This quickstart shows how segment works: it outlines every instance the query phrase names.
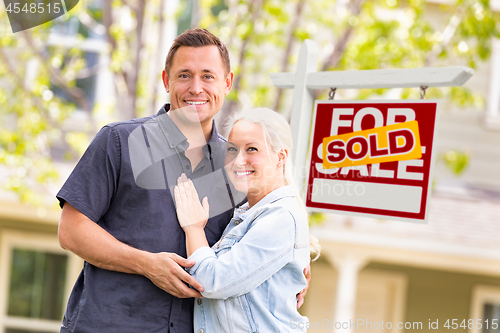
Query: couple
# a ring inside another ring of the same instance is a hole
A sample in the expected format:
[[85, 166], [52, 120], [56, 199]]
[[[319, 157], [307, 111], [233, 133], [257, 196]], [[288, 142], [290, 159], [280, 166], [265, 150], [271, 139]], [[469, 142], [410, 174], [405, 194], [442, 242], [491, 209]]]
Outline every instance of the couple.
[[[298, 318], [296, 296], [307, 285], [303, 272], [309, 261], [309, 243], [306, 214], [301, 210], [288, 176], [290, 169], [288, 156], [291, 146], [288, 124], [276, 113], [266, 110], [242, 113], [236, 119], [227, 145], [217, 132], [212, 120], [232, 87], [233, 77], [226, 48], [219, 39], [205, 30], [195, 29], [178, 36], [167, 57], [163, 80], [172, 105], [167, 104], [155, 116], [107, 125], [96, 136], [57, 196], [63, 209], [59, 229], [60, 245], [85, 259], [84, 267], [71, 294], [60, 332], [193, 332], [193, 297], [197, 298], [195, 305], [195, 332], [290, 332], [290, 322]], [[162, 142], [161, 147], [175, 158], [162, 159], [147, 170], [160, 177], [149, 178], [140, 187], [131, 162], [129, 145], [134, 143], [132, 134], [137, 128], [144, 134], [145, 148], [153, 162], [155, 142]], [[231, 180], [210, 189], [192, 184], [224, 168], [225, 163]], [[220, 199], [216, 188], [226, 188], [232, 205], [212, 214], [205, 198], [202, 206], [198, 198], [207, 196], [211, 206]], [[232, 188], [247, 194], [248, 203], [232, 211], [240, 201]], [[177, 214], [169, 187], [177, 181]], [[192, 134], [192, 123], [197, 125], [203, 135]]]

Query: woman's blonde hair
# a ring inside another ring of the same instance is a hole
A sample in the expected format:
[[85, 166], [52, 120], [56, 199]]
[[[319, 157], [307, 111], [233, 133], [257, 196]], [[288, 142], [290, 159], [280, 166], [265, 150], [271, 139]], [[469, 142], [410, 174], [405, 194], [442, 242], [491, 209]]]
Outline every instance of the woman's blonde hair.
[[[233, 118], [227, 123], [230, 129], [238, 122], [243, 120], [260, 126], [263, 130], [265, 134], [265, 139], [275, 153], [286, 152], [286, 156], [283, 167], [283, 173], [285, 185], [294, 185], [297, 200], [305, 215], [308, 216], [297, 189], [294, 183], [292, 159], [290, 155], [293, 146], [290, 126], [285, 118], [280, 114], [268, 108], [254, 108], [256, 109], [245, 110], [235, 114]], [[310, 242], [311, 252], [314, 253], [313, 261], [319, 257], [321, 248], [316, 237], [310, 235]]]

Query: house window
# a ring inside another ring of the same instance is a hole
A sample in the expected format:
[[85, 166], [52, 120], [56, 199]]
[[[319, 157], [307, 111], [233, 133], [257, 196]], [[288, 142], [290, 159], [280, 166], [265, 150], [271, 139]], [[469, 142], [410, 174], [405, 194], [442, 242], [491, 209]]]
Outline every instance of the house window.
[[488, 303], [484, 303], [483, 310], [484, 315], [483, 317], [483, 321], [488, 319], [490, 324], [488, 328], [483, 322], [483, 328], [482, 333], [495, 333], [500, 332], [500, 328], [497, 326], [500, 325], [500, 304]]
[[472, 293], [471, 318], [475, 320], [476, 324], [473, 329], [469, 329], [469, 333], [500, 333], [500, 286], [491, 286], [479, 285], [474, 287]]
[[60, 248], [56, 237], [47, 237], [42, 234], [32, 234], [5, 232], [1, 236], [0, 268], [0, 324], [0, 332], [11, 333], [46, 333], [59, 332], [67, 296], [67, 278], [70, 258], [66, 252]]

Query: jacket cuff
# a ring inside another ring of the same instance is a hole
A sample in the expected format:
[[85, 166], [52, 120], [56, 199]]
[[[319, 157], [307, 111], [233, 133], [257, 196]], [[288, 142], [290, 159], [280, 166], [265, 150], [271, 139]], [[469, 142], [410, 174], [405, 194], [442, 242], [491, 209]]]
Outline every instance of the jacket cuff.
[[205, 246], [197, 249], [192, 255], [188, 257], [188, 260], [192, 260], [196, 262], [195, 263], [194, 265], [188, 268], [186, 268], [186, 270], [190, 275], [194, 275], [199, 267], [203, 261], [209, 258], [216, 258], [215, 252], [209, 247]]

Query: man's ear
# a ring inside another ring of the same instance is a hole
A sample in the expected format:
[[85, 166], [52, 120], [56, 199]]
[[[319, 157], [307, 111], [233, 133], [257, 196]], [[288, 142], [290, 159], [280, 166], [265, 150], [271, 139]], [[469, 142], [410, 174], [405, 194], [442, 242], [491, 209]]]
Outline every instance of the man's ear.
[[169, 93], [169, 80], [168, 75], [164, 69], [162, 72], [162, 78], [166, 92]]
[[232, 87], [233, 83], [234, 74], [231, 70], [231, 72], [229, 72], [225, 80], [225, 95], [228, 95]]

